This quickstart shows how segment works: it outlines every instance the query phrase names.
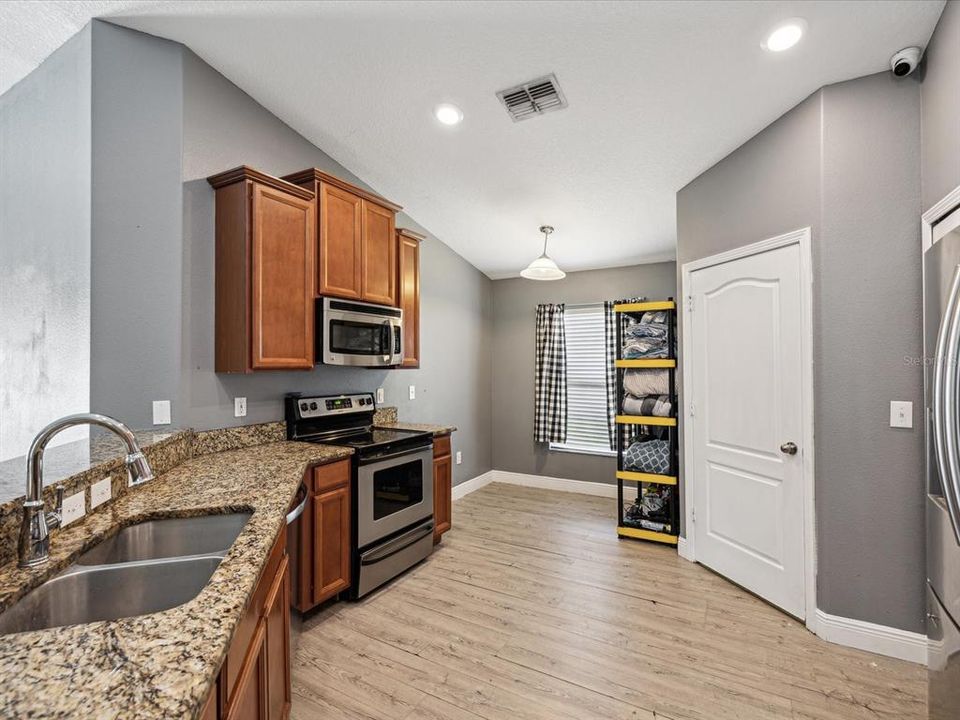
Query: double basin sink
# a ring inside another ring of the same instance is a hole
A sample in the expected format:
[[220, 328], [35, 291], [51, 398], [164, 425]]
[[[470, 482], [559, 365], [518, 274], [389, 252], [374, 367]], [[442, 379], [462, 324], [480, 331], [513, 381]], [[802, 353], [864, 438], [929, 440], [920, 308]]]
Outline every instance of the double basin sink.
[[251, 516], [250, 512], [152, 520], [129, 526], [85, 552], [73, 565], [30, 592], [0, 616], [0, 635], [144, 615], [169, 609], [188, 602], [200, 593]]

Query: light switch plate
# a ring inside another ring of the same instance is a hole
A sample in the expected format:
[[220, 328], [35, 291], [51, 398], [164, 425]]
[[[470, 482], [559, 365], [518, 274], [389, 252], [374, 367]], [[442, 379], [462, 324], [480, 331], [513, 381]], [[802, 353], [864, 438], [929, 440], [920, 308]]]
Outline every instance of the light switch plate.
[[384, 403], [384, 388], [381, 387], [376, 390], [376, 402], [378, 405]]
[[85, 492], [83, 491], [67, 497], [63, 500], [61, 527], [68, 525], [83, 517], [85, 513]]
[[171, 424], [171, 409], [169, 400], [161, 400], [159, 401], [153, 401], [153, 424], [158, 425]]
[[90, 507], [93, 509], [112, 499], [112, 478], [108, 475], [107, 477], [91, 486], [91, 492]]
[[235, 417], [245, 417], [247, 413], [247, 401], [246, 397], [235, 397], [235, 406], [234, 411]]
[[456, 464], [458, 465], [462, 464], [462, 452], [457, 450], [456, 455]]
[[410, 400], [414, 400], [416, 396], [416, 392], [415, 385], [410, 385], [409, 388], [409, 398]]
[[913, 428], [913, 403], [909, 401], [891, 401], [890, 406], [890, 427], [899, 428]]

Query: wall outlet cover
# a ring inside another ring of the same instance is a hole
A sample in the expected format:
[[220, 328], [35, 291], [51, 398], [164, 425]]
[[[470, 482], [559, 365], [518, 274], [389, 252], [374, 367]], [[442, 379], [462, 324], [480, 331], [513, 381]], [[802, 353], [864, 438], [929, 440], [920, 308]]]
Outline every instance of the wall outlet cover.
[[384, 388], [381, 387], [376, 390], [376, 402], [378, 405], [384, 403]]
[[158, 425], [171, 424], [171, 405], [169, 400], [161, 400], [159, 401], [153, 401], [153, 424]]
[[85, 492], [83, 491], [64, 498], [63, 504], [61, 526], [66, 526], [75, 521], [83, 517], [85, 513]]
[[409, 388], [409, 400], [414, 400], [416, 396], [416, 390], [415, 385], [410, 385]]
[[458, 465], [462, 464], [462, 452], [457, 450], [456, 455], [456, 464]]
[[95, 508], [112, 499], [112, 478], [108, 475], [107, 477], [92, 485], [91, 492], [90, 505], [91, 509]]
[[245, 417], [247, 413], [247, 401], [246, 397], [235, 397], [235, 406], [234, 413], [235, 417]]
[[910, 401], [891, 401], [890, 406], [890, 427], [899, 428], [913, 428], [913, 403]]

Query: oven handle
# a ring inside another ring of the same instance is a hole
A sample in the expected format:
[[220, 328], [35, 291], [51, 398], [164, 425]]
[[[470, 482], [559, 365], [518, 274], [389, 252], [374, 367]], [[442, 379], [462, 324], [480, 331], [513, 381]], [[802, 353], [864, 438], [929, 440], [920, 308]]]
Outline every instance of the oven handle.
[[361, 565], [370, 565], [381, 561], [400, 552], [410, 546], [421, 540], [428, 535], [432, 535], [434, 528], [434, 523], [432, 520], [427, 523], [412, 530], [405, 534], [400, 536], [378, 548], [374, 551], [361, 557]]
[[432, 448], [432, 444], [425, 444], [421, 446], [410, 447], [394, 452], [386, 454], [368, 456], [359, 460], [358, 464], [362, 466], [376, 463], [408, 455], [412, 457], [421, 453], [421, 452]]

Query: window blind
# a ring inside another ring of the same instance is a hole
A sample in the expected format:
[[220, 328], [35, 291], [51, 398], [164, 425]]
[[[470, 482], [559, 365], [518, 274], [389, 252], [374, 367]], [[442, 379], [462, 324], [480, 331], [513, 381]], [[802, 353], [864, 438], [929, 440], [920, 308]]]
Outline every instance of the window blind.
[[564, 308], [567, 374], [567, 438], [565, 443], [551, 443], [551, 448], [579, 452], [610, 454], [607, 420], [605, 366], [606, 362], [605, 347], [604, 312], [602, 303]]

